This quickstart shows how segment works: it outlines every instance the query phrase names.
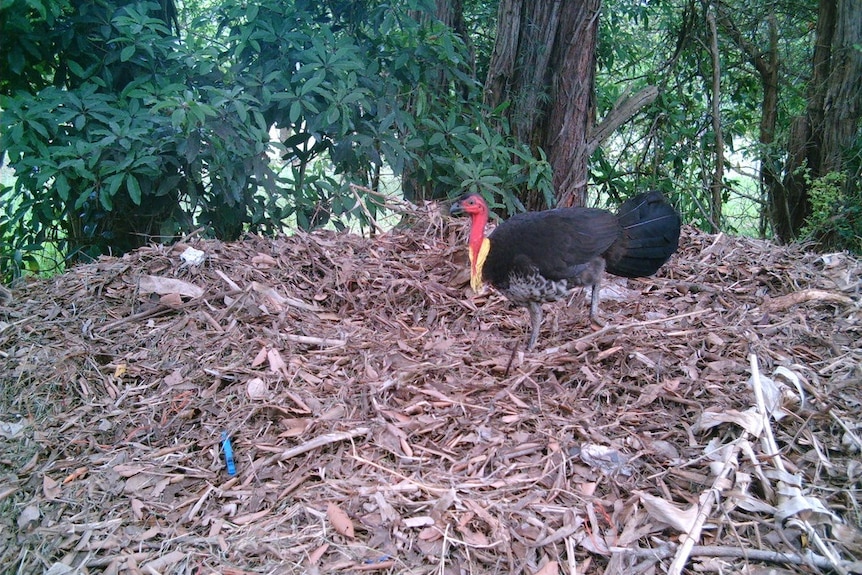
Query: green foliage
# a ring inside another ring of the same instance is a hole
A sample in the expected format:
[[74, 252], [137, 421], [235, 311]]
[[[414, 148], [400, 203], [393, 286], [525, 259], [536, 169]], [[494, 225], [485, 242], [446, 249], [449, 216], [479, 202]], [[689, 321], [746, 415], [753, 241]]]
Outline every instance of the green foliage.
[[57, 42], [67, 42], [71, 40], [71, 29], [65, 34], [58, 34], [55, 29], [68, 13], [74, 10], [73, 2], [69, 0], [4, 0], [0, 5], [0, 35], [4, 39], [0, 46], [0, 93], [11, 93], [18, 90], [38, 89], [51, 83], [56, 67], [57, 54], [55, 46]]
[[445, 116], [432, 115], [420, 119], [419, 129], [411, 142], [414, 149], [422, 151], [414, 156], [415, 166], [414, 177], [428, 184], [434, 197], [452, 197], [469, 192], [485, 192], [486, 198], [499, 198], [500, 204], [495, 207], [504, 207], [509, 214], [525, 210], [515, 192], [522, 189], [539, 191], [550, 205], [554, 202], [551, 167], [541, 150], [538, 158], [534, 157], [527, 146], [517, 145], [505, 130], [499, 131], [482, 122], [476, 125], [476, 119], [468, 114], [451, 111]]
[[858, 185], [854, 190], [848, 189], [846, 173], [832, 172], [818, 178], [813, 179], [806, 169], [803, 176], [808, 185], [808, 193], [812, 208], [812, 212], [801, 231], [803, 239], [814, 242], [820, 250], [848, 250], [858, 255], [862, 254], [862, 194]]
[[[466, 191], [479, 191], [509, 213], [522, 209], [514, 194], [528, 191], [552, 200], [551, 173], [544, 155], [514, 141], [500, 111], [482, 105], [482, 84], [492, 49], [497, 3], [464, 1], [464, 30], [451, 30], [432, 18], [436, 4], [428, 0], [370, 1], [196, 0], [182, 4], [183, 32], [177, 31], [170, 0], [139, 2], [124, 0], [6, 0], [0, 3], [0, 109], [0, 144], [16, 174], [13, 186], [0, 189], [0, 274], [45, 267], [39, 248], [53, 244], [62, 260], [128, 250], [152, 238], [169, 238], [194, 230], [229, 240], [248, 232], [275, 234], [289, 225], [309, 229], [325, 224], [340, 229], [380, 216], [377, 198], [383, 179], [402, 181], [408, 199], [452, 197]], [[685, 220], [709, 228], [709, 183], [715, 161], [710, 99], [711, 60], [703, 4], [670, 0], [634, 4], [613, 0], [603, 6], [597, 57], [597, 116], [600, 120], [626, 95], [653, 84], [661, 94], [593, 154], [591, 188], [603, 202], [612, 203], [648, 188], [664, 190], [684, 213]], [[757, 180], [732, 169], [767, 157], [777, 167], [791, 118], [803, 110], [813, 7], [736, 0], [723, 4], [749, 43], [767, 47], [772, 17], [782, 30], [783, 82], [775, 144], [757, 145], [762, 86], [751, 61], [733, 44], [730, 30], [719, 25], [722, 69], [721, 119], [726, 148], [725, 199], [731, 203], [747, 196], [758, 202]], [[846, 212], [841, 224], [852, 221], [852, 197], [836, 199]], [[279, 143], [269, 142], [272, 129], [279, 130]]]
[[[176, 41], [163, 19], [151, 16], [162, 8], [155, 3], [135, 3], [111, 12], [110, 25], [88, 26], [101, 21], [86, 10], [70, 16], [65, 25], [88, 30], [86, 53], [72, 51], [61, 53], [69, 75], [64, 88], [49, 86], [32, 93], [18, 93], [2, 98], [1, 145], [17, 175], [15, 187], [2, 193], [10, 204], [17, 200], [30, 211], [27, 218], [15, 213], [9, 220], [15, 243], [12, 254], [53, 240], [69, 260], [132, 249], [154, 237], [170, 237], [193, 228], [192, 214], [222, 237], [238, 237], [247, 218], [237, 207], [253, 202], [252, 186], [272, 184], [264, 154], [267, 137], [266, 125], [253, 100], [237, 88], [226, 88], [215, 83], [213, 53], [190, 54]], [[17, 273], [18, 263], [14, 255], [4, 266], [5, 275]]]
[[[548, 185], [550, 173], [542, 171], [542, 160], [530, 159], [513, 168], [512, 157], [526, 157], [525, 149], [489, 127], [495, 115], [481, 105], [481, 85], [471, 76], [469, 52], [464, 42], [452, 30], [429, 18], [430, 3], [362, 4], [361, 19], [355, 10], [327, 9], [319, 5], [268, 0], [254, 5], [226, 3], [221, 8], [226, 60], [232, 62], [234, 76], [261, 101], [266, 120], [288, 133], [282, 143], [289, 168], [282, 181], [291, 193], [283, 215], [294, 215], [300, 227], [314, 223], [308, 215], [327, 210], [335, 227], [344, 227], [343, 217], [365, 218], [366, 210], [354, 210], [357, 193], [370, 215], [376, 216], [376, 203], [364, 190], [375, 193], [382, 170], [410, 179], [409, 186], [423, 188], [425, 197], [445, 197], [478, 187], [507, 195], [516, 185]], [[323, 159], [331, 163], [335, 178], [317, 170], [312, 177], [309, 170]]]
[[[369, 24], [395, 26], [379, 14], [362, 13], [373, 22], [349, 22], [356, 29], [354, 35], [345, 34], [342, 19], [351, 15], [342, 11], [331, 13], [316, 4], [292, 3], [270, 0], [253, 4], [228, 2], [221, 4], [219, 13], [224, 47], [220, 58], [228, 64], [230, 76], [259, 102], [259, 110], [266, 122], [286, 132], [282, 145], [282, 158], [287, 167], [277, 180], [286, 201], [269, 204], [266, 217], [252, 224], [268, 225], [265, 219], [273, 220], [271, 209], [280, 206], [277, 220], [293, 216], [300, 227], [312, 227], [335, 216], [335, 227], [345, 227], [344, 218], [364, 217], [364, 211], [354, 211], [352, 184], [370, 189], [387, 161], [397, 174], [404, 164], [403, 132], [398, 129], [411, 123], [398, 99], [404, 87], [399, 78], [382, 72], [388, 56], [383, 36], [370, 36], [377, 28]], [[319, 170], [320, 162], [332, 167], [329, 171]], [[326, 218], [314, 218], [313, 213], [326, 212]]]
[[651, 85], [659, 87], [659, 97], [634, 117], [629, 124], [595, 152], [591, 160], [591, 178], [599, 197], [611, 199], [612, 205], [645, 189], [657, 189], [671, 197], [687, 221], [708, 227], [708, 216], [697, 204], [707, 205], [702, 182], [705, 169], [703, 151], [704, 138], [709, 134], [709, 102], [702, 86], [701, 54], [684, 48], [694, 40], [690, 37], [691, 5], [684, 11], [677, 1], [667, 0], [648, 5], [619, 2], [605, 7], [599, 33], [597, 89], [599, 115], [603, 115], [616, 107], [621, 97]]
[[[708, 49], [710, 39], [702, 4], [669, 0], [635, 4], [613, 0], [603, 4], [598, 43], [596, 92], [599, 119], [616, 106], [620, 97], [651, 85], [659, 88], [659, 98], [641, 111], [596, 152], [591, 161], [592, 179], [599, 196], [616, 200], [643, 189], [659, 189], [672, 196], [685, 221], [707, 229], [712, 225], [709, 207], [711, 177], [715, 171], [714, 134], [710, 96], [712, 63]], [[774, 18], [782, 36], [779, 44], [782, 80], [774, 145], [758, 144], [763, 93], [760, 78], [749, 57], [736, 46], [729, 29], [720, 22], [718, 27], [721, 68], [721, 121], [725, 147], [723, 192], [725, 203], [755, 205], [756, 212], [764, 208], [755, 171], [764, 157], [777, 166], [783, 160], [781, 142], [786, 137], [791, 118], [805, 112], [804, 88], [810, 59], [811, 22], [816, 19], [816, 5], [781, 2], [763, 4], [744, 0], [721, 3], [721, 9], [730, 14], [743, 39], [765, 59], [769, 41], [769, 24]], [[756, 215], [754, 221], [717, 221], [723, 230], [758, 228]]]
[[[328, 223], [339, 229], [378, 215], [377, 192], [382, 174], [405, 177], [438, 196], [456, 195], [465, 189], [481, 189], [499, 195], [512, 210], [511, 190], [525, 186], [550, 195], [550, 173], [547, 162], [493, 129], [500, 116], [482, 106], [481, 86], [474, 76], [471, 51], [461, 37], [432, 18], [433, 2], [410, 0], [389, 4], [332, 0], [322, 3], [273, 0], [185, 3], [200, 12], [178, 16], [189, 27], [183, 37], [174, 34], [173, 2], [7, 0], [0, 8], [5, 40], [0, 52], [5, 74], [0, 81], [0, 145], [16, 174], [14, 185], [0, 190], [4, 208], [0, 221], [0, 273], [7, 277], [45, 264], [38, 251], [49, 245], [66, 261], [129, 250], [153, 239], [166, 239], [197, 229], [224, 240], [238, 238], [243, 232], [277, 233], [289, 222], [307, 229]], [[488, 30], [487, 16], [496, 9], [477, 3], [468, 24], [474, 30]], [[282, 141], [272, 148], [269, 129], [278, 128]], [[486, 62], [491, 47], [487, 38], [479, 43]]]

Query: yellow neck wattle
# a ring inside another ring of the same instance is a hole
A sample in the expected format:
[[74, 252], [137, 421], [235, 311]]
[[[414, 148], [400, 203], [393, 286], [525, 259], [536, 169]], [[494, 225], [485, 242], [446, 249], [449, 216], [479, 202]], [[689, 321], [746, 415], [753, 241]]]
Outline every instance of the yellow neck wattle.
[[482, 270], [488, 253], [490, 248], [490, 243], [487, 238], [483, 238], [478, 248], [471, 246], [469, 252], [469, 257], [471, 265], [471, 278], [470, 283], [471, 287], [475, 293], [479, 293], [482, 287]]

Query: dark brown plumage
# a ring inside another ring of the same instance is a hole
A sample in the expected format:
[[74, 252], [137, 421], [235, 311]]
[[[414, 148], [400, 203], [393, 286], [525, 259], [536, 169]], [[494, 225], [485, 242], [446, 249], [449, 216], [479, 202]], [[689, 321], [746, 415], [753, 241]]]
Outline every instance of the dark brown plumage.
[[513, 302], [529, 309], [532, 329], [528, 349], [532, 349], [537, 339], [542, 316], [541, 304], [566, 297], [577, 286], [592, 286], [590, 319], [598, 323], [599, 290], [603, 271], [625, 277], [644, 277], [655, 273], [677, 249], [680, 231], [680, 217], [660, 193], [654, 191], [638, 195], [623, 203], [616, 214], [596, 208], [564, 208], [516, 215], [498, 225], [488, 238], [484, 238], [484, 228], [488, 218], [488, 207], [480, 195], [472, 194], [462, 197], [451, 206], [450, 213], [471, 215], [470, 237], [471, 283], [477, 291], [483, 282], [489, 283]]

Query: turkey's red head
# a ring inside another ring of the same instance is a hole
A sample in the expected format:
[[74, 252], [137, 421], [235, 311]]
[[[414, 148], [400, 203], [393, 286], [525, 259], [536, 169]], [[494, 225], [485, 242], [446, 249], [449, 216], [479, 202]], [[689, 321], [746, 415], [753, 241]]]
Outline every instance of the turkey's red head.
[[488, 208], [486, 203], [480, 194], [471, 193], [460, 198], [450, 207], [450, 214], [455, 215], [467, 214], [473, 217], [483, 215], [487, 218], [488, 212]]
[[471, 285], [474, 291], [478, 292], [482, 283], [482, 268], [490, 246], [488, 241], [484, 236], [484, 230], [488, 220], [489, 212], [487, 205], [483, 198], [477, 194], [468, 194], [456, 201], [450, 208], [450, 214], [455, 215], [468, 214], [471, 218], [471, 227], [469, 239], [469, 252], [471, 267]]

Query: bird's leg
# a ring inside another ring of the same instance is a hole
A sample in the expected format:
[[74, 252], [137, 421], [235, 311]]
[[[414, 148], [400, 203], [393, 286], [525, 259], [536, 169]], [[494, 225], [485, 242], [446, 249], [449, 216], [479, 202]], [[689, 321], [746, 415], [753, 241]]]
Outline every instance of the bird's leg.
[[528, 351], [532, 350], [537, 341], [542, 320], [542, 311], [541, 304], [536, 302], [529, 302], [528, 307], [531, 324], [531, 335], [527, 347]]
[[605, 322], [598, 317], [600, 293], [600, 279], [596, 279], [592, 286], [590, 312], [590, 321], [595, 324], [601, 327], [605, 327]]

